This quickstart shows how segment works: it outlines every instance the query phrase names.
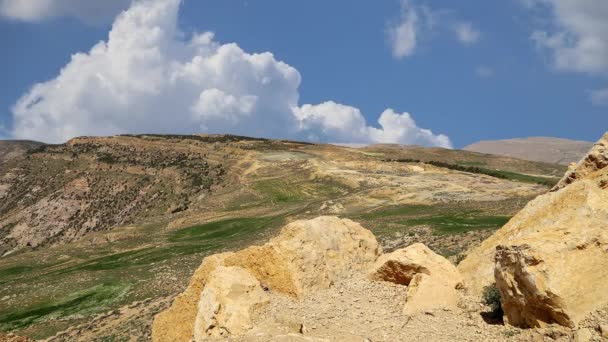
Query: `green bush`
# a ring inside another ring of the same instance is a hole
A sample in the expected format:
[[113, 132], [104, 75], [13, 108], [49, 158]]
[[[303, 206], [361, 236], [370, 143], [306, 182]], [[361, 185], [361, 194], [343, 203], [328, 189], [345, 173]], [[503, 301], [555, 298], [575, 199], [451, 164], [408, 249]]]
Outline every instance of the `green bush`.
[[484, 287], [482, 297], [483, 302], [491, 308], [492, 312], [492, 316], [495, 318], [502, 318], [503, 312], [501, 305], [501, 297], [500, 292], [496, 286], [496, 284], [492, 284], [492, 285]]

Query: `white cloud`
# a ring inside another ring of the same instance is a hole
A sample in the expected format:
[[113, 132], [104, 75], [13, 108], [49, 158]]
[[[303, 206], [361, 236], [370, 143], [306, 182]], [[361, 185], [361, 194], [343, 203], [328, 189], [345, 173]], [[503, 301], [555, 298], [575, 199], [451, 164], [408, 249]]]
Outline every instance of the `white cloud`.
[[65, 16], [73, 16], [85, 22], [94, 24], [109, 21], [121, 11], [129, 7], [131, 0], [105, 0], [101, 1], [95, 0], [0, 0], [0, 15], [12, 19], [29, 22], [35, 22], [51, 18]]
[[471, 23], [465, 22], [459, 22], [454, 25], [453, 29], [459, 41], [465, 45], [472, 45], [478, 42], [481, 36], [480, 32], [473, 27]]
[[560, 70], [593, 73], [608, 73], [608, 0], [526, 0], [524, 3], [531, 8], [538, 8], [548, 12], [551, 19], [551, 26], [536, 31], [532, 34], [532, 38], [538, 46], [551, 52], [555, 67]]
[[401, 17], [399, 21], [392, 23], [388, 25], [387, 33], [388, 39], [392, 49], [393, 56], [396, 58], [401, 58], [411, 56], [415, 51], [417, 44], [419, 25], [419, 15], [417, 9], [411, 4], [410, 0], [401, 0]]
[[325, 141], [332, 141], [338, 143], [356, 142], [361, 143], [386, 143], [417, 144], [427, 146], [438, 146], [448, 148], [453, 148], [450, 139], [444, 135], [435, 135], [429, 130], [419, 128], [409, 113], [397, 113], [392, 109], [385, 110], [380, 116], [378, 120], [380, 128], [368, 126], [364, 117], [358, 108], [336, 103], [331, 100], [317, 105], [305, 105], [295, 110], [295, 114], [300, 123], [300, 127], [306, 131], [314, 132], [316, 138]]
[[608, 106], [608, 88], [602, 88], [604, 89], [599, 89], [591, 91], [591, 100], [593, 104], [600, 106]]
[[301, 77], [296, 69], [278, 60], [270, 53], [251, 54], [244, 51], [235, 43], [221, 44], [215, 41], [212, 33], [197, 34], [185, 41], [179, 38], [184, 36], [177, 29], [177, 18], [180, 0], [143, 0], [137, 2], [115, 20], [107, 42], [99, 42], [87, 53], [76, 53], [56, 78], [36, 85], [16, 103], [13, 109], [13, 137], [54, 142], [61, 142], [79, 135], [110, 135], [124, 133], [192, 133], [200, 132], [228, 133], [275, 138], [308, 139], [336, 142], [384, 142], [432, 145], [452, 147], [448, 138], [417, 127], [409, 115], [385, 111], [379, 118], [380, 128], [369, 127], [360, 111], [356, 108], [331, 102], [299, 106], [299, 88]]
[[479, 66], [475, 68], [475, 74], [480, 77], [485, 78], [492, 77], [495, 75], [495, 71], [493, 68], [486, 66]]

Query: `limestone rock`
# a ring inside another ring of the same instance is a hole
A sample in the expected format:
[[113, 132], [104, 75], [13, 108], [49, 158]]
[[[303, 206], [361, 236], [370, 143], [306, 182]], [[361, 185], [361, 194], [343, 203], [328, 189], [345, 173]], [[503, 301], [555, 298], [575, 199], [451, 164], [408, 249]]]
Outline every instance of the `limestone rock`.
[[270, 290], [298, 297], [315, 289], [329, 287], [337, 280], [348, 276], [356, 272], [366, 272], [381, 253], [381, 249], [372, 233], [351, 220], [328, 216], [322, 216], [314, 219], [295, 221], [283, 227], [279, 235], [263, 246], [254, 246], [235, 253], [226, 253], [207, 257], [194, 275], [186, 291], [177, 297], [171, 307], [155, 317], [152, 335], [153, 341], [189, 341], [194, 333], [194, 322], [198, 312], [197, 305], [202, 291], [209, 278], [209, 274], [219, 267], [240, 267], [246, 270], [256, 278], [260, 284]]
[[252, 328], [251, 317], [251, 312], [254, 308], [268, 302], [268, 296], [264, 291], [256, 278], [244, 269], [239, 267], [227, 267], [219, 266], [211, 273], [202, 293], [198, 305], [198, 312], [194, 327], [194, 341], [199, 342], [211, 337], [219, 337], [233, 335], [241, 335]]
[[588, 313], [608, 304], [608, 284], [605, 280], [608, 276], [608, 186], [608, 134], [606, 134], [572, 172], [566, 175], [554, 190], [533, 200], [501, 229], [475, 249], [460, 264], [458, 268], [464, 277], [466, 286], [472, 294], [480, 295], [483, 288], [495, 282], [501, 293], [503, 308], [508, 322], [514, 325], [533, 327], [554, 323], [570, 327], [576, 326]]
[[408, 286], [404, 314], [411, 315], [428, 310], [441, 309], [456, 309], [458, 301], [458, 288], [462, 287], [462, 278], [457, 270], [449, 261], [435, 253], [421, 243], [418, 243], [382, 256], [376, 261], [370, 275], [371, 279], [391, 282]]
[[233, 254], [231, 253], [223, 253], [206, 257], [193, 275], [187, 288], [184, 292], [176, 297], [171, 307], [155, 316], [154, 322], [152, 328], [152, 339], [155, 341], [187, 341], [191, 340], [194, 330], [194, 324], [198, 311], [198, 304], [200, 300], [201, 293], [207, 282], [211, 273], [218, 267], [222, 265], [225, 258]]
[[[603, 184], [608, 180], [608, 168], [590, 175], [588, 179], [580, 180], [562, 189], [538, 197], [532, 201], [516, 215], [502, 228], [483, 242], [476, 248], [469, 252], [467, 257], [458, 265], [458, 269], [464, 278], [467, 289], [473, 296], [481, 296], [484, 287], [494, 283], [494, 260], [496, 247], [500, 245], [512, 246], [526, 244], [535, 247], [546, 246], [542, 249], [555, 253], [559, 250], [569, 253], [574, 253], [578, 250], [577, 245], [584, 244], [605, 235], [608, 224], [608, 192]], [[573, 268], [580, 267], [574, 264]], [[577, 275], [574, 279], [580, 279]]]
[[298, 295], [311, 290], [328, 287], [337, 280], [358, 272], [366, 272], [373, 264], [381, 253], [381, 249], [372, 233], [354, 221], [330, 216], [323, 216], [310, 220], [304, 220], [292, 222], [283, 228], [280, 235], [269, 243], [282, 255], [284, 261], [289, 265], [294, 281], [294, 293]]
[[568, 170], [566, 174], [551, 191], [556, 191], [578, 180], [583, 179], [595, 172], [608, 166], [608, 131], [592, 148], [588, 154], [573, 168]]

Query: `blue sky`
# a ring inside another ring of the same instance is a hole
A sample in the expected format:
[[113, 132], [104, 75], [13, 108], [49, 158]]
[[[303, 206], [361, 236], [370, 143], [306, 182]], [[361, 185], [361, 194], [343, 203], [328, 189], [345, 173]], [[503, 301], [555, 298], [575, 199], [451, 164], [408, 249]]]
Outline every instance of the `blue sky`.
[[[185, 0], [179, 7], [177, 41], [187, 44], [195, 33], [213, 31], [216, 44], [236, 43], [245, 55], [238, 55], [247, 60], [252, 53], [271, 52], [274, 56], [270, 75], [273, 91], [259, 90], [263, 83], [252, 83], [246, 78], [235, 85], [233, 78], [250, 73], [260, 76], [260, 69], [224, 68], [221, 82], [192, 89], [195, 99], [206, 99], [190, 106], [168, 106], [160, 109], [157, 101], [170, 104], [184, 102], [183, 94], [192, 90], [166, 90], [167, 74], [159, 71], [158, 77], [148, 82], [145, 68], [125, 73], [143, 78], [141, 84], [156, 84], [147, 96], [135, 91], [128, 106], [96, 89], [88, 89], [89, 79], [69, 77], [51, 84], [71, 61], [72, 53], [87, 53], [98, 41], [106, 41], [117, 9], [113, 8], [99, 16], [81, 15], [76, 1], [54, 0], [55, 9], [10, 8], [12, 0], [0, 0], [4, 16], [0, 21], [0, 39], [5, 45], [0, 58], [0, 120], [3, 136], [51, 141], [64, 140], [74, 135], [127, 133], [139, 129], [183, 133], [220, 131], [324, 141], [417, 143], [443, 146], [447, 142], [438, 135], [446, 135], [455, 148], [480, 140], [532, 136], [553, 136], [584, 140], [596, 140], [608, 127], [608, 33], [608, 27], [592, 17], [608, 13], [604, 0], [581, 0], [579, 8], [570, 0], [440, 1], [299, 1]], [[413, 12], [417, 18], [410, 28], [416, 36], [415, 47], [405, 40], [406, 51], [395, 52], [395, 32], [411, 18]], [[117, 83], [109, 75], [121, 75], [115, 70], [104, 75], [104, 68], [116, 68], [117, 62], [101, 62], [88, 67], [73, 65], [74, 75], [90, 73]], [[16, 113], [13, 107], [36, 83], [47, 82], [48, 88], [78, 86], [66, 93], [43, 89]], [[279, 60], [299, 72], [301, 84], [282, 73]], [[185, 59], [171, 51], [172, 58], [187, 64], [197, 54], [190, 51]], [[592, 49], [583, 49], [576, 40], [600, 42]], [[295, 105], [295, 118], [271, 111], [287, 111]], [[582, 13], [590, 16], [583, 24], [571, 22]], [[117, 8], [129, 8], [126, 0], [115, 0]], [[166, 124], [172, 116], [185, 123], [181, 125]], [[393, 109], [380, 124], [377, 118], [387, 109]], [[275, 97], [297, 98], [285, 102], [275, 101]], [[193, 112], [182, 118], [172, 111]], [[104, 107], [97, 102], [120, 102]], [[457, 35], [464, 25], [470, 31]], [[176, 0], [143, 0], [150, 3]], [[200, 93], [211, 88], [220, 90], [215, 92]], [[100, 96], [91, 104], [92, 94]]]

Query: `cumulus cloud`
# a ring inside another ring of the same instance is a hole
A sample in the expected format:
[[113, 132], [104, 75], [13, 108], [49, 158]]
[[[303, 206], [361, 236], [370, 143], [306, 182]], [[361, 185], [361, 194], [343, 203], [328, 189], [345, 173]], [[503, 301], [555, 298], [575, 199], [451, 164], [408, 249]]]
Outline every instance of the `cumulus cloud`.
[[28, 22], [36, 22], [54, 17], [69, 16], [75, 17], [85, 22], [95, 24], [110, 21], [121, 11], [128, 8], [132, 0], [105, 0], [101, 1], [81, 0], [0, 0], [0, 15], [13, 19]]
[[364, 116], [357, 108], [331, 102], [314, 105], [299, 105], [299, 89], [301, 77], [296, 69], [278, 60], [270, 53], [246, 53], [236, 43], [222, 44], [217, 42], [211, 32], [196, 34], [185, 40], [176, 27], [180, 0], [141, 0], [117, 17], [106, 41], [99, 42], [87, 53], [76, 53], [55, 79], [34, 85], [13, 107], [13, 137], [58, 143], [79, 135], [108, 135], [124, 133], [228, 133], [276, 138], [307, 139], [328, 142], [385, 142], [429, 145], [451, 147], [449, 138], [418, 127], [408, 113], [398, 114], [391, 110], [386, 111], [380, 116], [378, 128], [368, 126]]
[[392, 109], [385, 110], [378, 119], [379, 128], [368, 126], [364, 117], [359, 109], [354, 107], [336, 103], [331, 100], [317, 105], [305, 105], [296, 109], [295, 114], [298, 119], [301, 129], [312, 134], [309, 138], [313, 140], [331, 141], [339, 143], [357, 142], [362, 143], [387, 143], [418, 144], [428, 146], [437, 146], [447, 148], [453, 148], [450, 139], [444, 135], [435, 135], [429, 130], [419, 128], [409, 113], [397, 113]]
[[608, 1], [600, 0], [525, 0], [526, 7], [537, 8], [549, 13], [551, 24], [547, 27], [537, 30], [532, 34], [532, 38], [540, 48], [550, 51], [555, 67], [560, 70], [593, 73], [608, 73], [608, 19]]
[[608, 106], [608, 88], [602, 88], [604, 89], [599, 89], [591, 91], [591, 100], [593, 104], [600, 106]]
[[472, 45], [478, 42], [480, 38], [481, 34], [478, 30], [474, 28], [472, 24], [468, 22], [457, 22], [453, 28], [457, 38], [462, 44], [467, 45]]

